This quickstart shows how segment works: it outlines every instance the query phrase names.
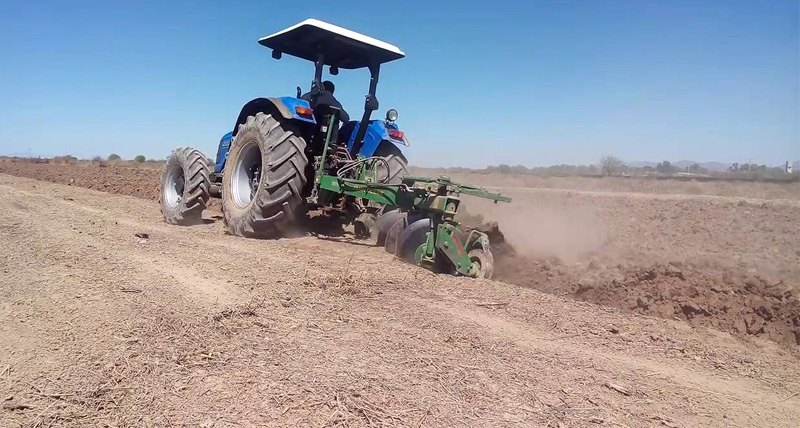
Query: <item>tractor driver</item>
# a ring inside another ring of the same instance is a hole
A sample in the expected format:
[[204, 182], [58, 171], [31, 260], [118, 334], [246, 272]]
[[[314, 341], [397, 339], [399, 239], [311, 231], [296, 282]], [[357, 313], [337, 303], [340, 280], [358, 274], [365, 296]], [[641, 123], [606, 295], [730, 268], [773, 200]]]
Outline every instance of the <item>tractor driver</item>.
[[339, 101], [334, 97], [335, 87], [332, 81], [327, 80], [322, 83], [324, 90], [313, 99], [310, 92], [302, 95], [301, 98], [311, 103], [311, 108], [316, 109], [318, 105], [323, 105], [335, 107], [339, 109], [339, 119], [341, 123], [345, 123], [350, 120], [349, 116], [344, 109]]

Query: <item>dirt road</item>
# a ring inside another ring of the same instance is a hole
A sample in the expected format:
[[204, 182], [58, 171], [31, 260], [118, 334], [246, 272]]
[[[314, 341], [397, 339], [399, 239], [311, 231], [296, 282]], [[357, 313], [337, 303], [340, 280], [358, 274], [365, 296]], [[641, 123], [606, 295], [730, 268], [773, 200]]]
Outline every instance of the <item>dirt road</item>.
[[0, 264], [3, 276], [0, 301], [0, 426], [62, 425], [77, 426], [512, 426], [793, 426], [800, 418], [800, 359], [796, 351], [758, 338], [746, 340], [676, 321], [632, 315], [503, 283], [438, 276], [393, 260], [384, 251], [358, 243], [314, 236], [265, 242], [226, 236], [218, 219], [209, 218], [207, 224], [186, 228], [163, 224], [156, 202], [0, 175]]

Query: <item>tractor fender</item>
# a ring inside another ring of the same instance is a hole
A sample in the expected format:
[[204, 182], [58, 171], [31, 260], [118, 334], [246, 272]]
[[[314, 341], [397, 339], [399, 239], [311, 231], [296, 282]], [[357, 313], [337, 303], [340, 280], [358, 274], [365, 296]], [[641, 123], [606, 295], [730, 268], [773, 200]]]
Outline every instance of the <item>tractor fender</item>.
[[218, 149], [215, 161], [214, 170], [215, 173], [220, 173], [223, 171], [228, 152], [229, 151], [233, 136], [233, 132], [229, 132], [223, 136], [219, 142]]
[[245, 104], [241, 110], [231, 135], [235, 137], [238, 131], [239, 125], [245, 123], [249, 116], [254, 116], [258, 113], [263, 112], [282, 117], [283, 119], [296, 120], [303, 122], [315, 124], [316, 122], [313, 117], [303, 117], [296, 113], [295, 108], [300, 107], [310, 108], [308, 101], [292, 97], [281, 97], [277, 98], [272, 97], [268, 98], [256, 98]]
[[[403, 140], [392, 138], [389, 134], [389, 130], [399, 130], [398, 126], [393, 123], [389, 123], [379, 120], [374, 120], [369, 122], [364, 138], [364, 142], [358, 154], [367, 157], [372, 157], [380, 145], [383, 141], [407, 146], [409, 142], [404, 138]], [[352, 152], [358, 130], [360, 126], [360, 122], [349, 122], [342, 127], [342, 129], [352, 129], [348, 142], [348, 149]]]
[[267, 113], [285, 120], [296, 120], [301, 122], [315, 124], [316, 122], [314, 117], [302, 117], [296, 113], [295, 107], [303, 107], [310, 108], [308, 101], [292, 97], [271, 97], [269, 98], [256, 98], [245, 104], [241, 110], [232, 132], [225, 134], [220, 141], [218, 148], [215, 164], [215, 172], [220, 173], [224, 170], [227, 154], [233, 139], [236, 135], [238, 131], [239, 125], [244, 124], [249, 116], [254, 116], [259, 113]]

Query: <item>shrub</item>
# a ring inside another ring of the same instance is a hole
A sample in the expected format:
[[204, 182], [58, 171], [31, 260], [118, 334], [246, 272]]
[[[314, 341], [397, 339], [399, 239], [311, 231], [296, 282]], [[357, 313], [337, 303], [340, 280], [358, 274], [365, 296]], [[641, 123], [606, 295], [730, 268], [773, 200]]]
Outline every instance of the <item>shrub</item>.
[[602, 170], [605, 175], [609, 176], [614, 174], [620, 171], [625, 164], [617, 157], [613, 155], [606, 154], [601, 157], [600, 161], [600, 165]]
[[146, 161], [146, 157], [143, 155], [137, 155], [134, 159], [135, 162], [142, 163]]
[[73, 156], [69, 155], [64, 155], [66, 156], [58, 156], [53, 158], [52, 160], [54, 164], [59, 164], [63, 165], [66, 164], [68, 165], [77, 163], [77, 158]]
[[111, 161], [119, 160], [122, 158], [117, 154], [111, 154], [108, 156], [108, 160]]

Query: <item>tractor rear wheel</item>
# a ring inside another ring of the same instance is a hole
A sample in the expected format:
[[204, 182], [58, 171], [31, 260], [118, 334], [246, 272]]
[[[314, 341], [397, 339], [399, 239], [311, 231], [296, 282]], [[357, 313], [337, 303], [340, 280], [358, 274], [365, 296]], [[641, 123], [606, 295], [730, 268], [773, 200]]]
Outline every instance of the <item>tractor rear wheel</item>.
[[383, 141], [376, 150], [373, 156], [378, 157], [382, 157], [387, 163], [379, 162], [376, 169], [377, 180], [382, 183], [396, 184], [401, 182], [403, 177], [408, 174], [407, 165], [407, 161], [399, 148], [392, 143]]
[[206, 208], [210, 190], [209, 167], [206, 157], [198, 150], [188, 147], [182, 147], [173, 151], [167, 159], [161, 174], [160, 195], [161, 211], [167, 223], [182, 225], [196, 224], [201, 220], [202, 212]]
[[307, 181], [305, 173], [308, 161], [304, 152], [306, 143], [289, 124], [281, 122], [268, 113], [260, 113], [247, 118], [246, 123], [240, 124], [229, 151], [223, 176], [222, 204], [225, 224], [229, 233], [240, 236], [263, 237], [277, 237], [286, 233], [289, 226], [302, 215], [304, 202], [302, 193]]

